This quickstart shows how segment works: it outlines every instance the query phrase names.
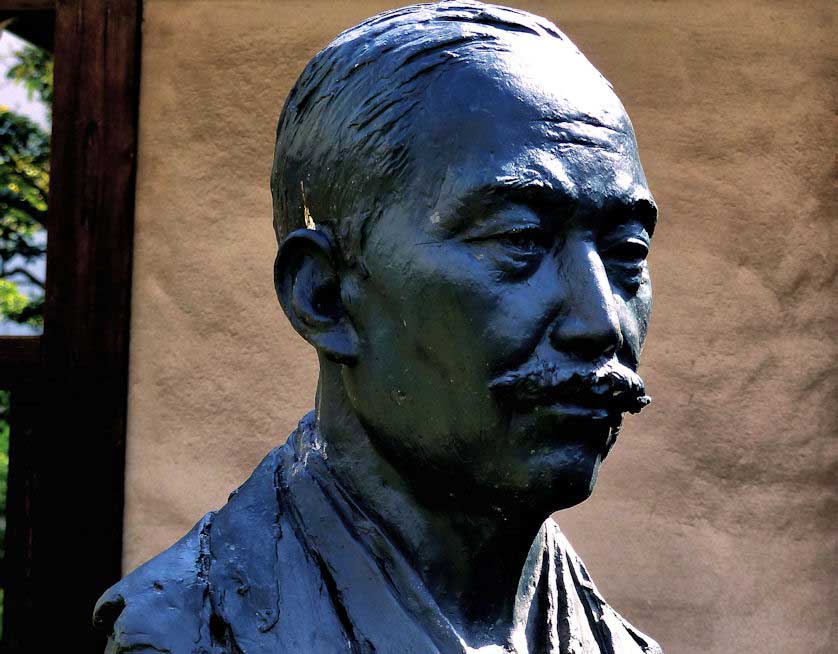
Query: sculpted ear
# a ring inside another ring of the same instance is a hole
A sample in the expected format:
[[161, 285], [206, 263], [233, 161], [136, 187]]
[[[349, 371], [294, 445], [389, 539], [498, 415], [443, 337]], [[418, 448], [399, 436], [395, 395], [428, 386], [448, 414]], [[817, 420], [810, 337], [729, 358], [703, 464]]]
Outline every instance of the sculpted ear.
[[341, 297], [340, 279], [336, 263], [335, 250], [328, 236], [319, 230], [299, 229], [288, 235], [280, 247], [274, 266], [274, 276], [276, 292], [284, 311], [295, 330], [321, 353], [329, 359], [342, 364], [353, 364], [357, 356], [357, 334], [345, 310]]

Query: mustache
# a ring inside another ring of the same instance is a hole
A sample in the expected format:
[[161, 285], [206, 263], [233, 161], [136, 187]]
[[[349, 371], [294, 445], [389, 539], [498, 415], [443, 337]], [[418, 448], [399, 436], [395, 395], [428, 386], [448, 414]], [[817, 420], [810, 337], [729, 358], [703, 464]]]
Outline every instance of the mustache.
[[651, 402], [651, 397], [647, 396], [643, 379], [635, 372], [615, 359], [611, 359], [598, 367], [592, 368], [574, 365], [538, 361], [516, 370], [503, 373], [490, 382], [490, 389], [506, 396], [519, 408], [529, 408], [567, 401], [583, 406], [606, 409], [621, 413], [638, 413]]

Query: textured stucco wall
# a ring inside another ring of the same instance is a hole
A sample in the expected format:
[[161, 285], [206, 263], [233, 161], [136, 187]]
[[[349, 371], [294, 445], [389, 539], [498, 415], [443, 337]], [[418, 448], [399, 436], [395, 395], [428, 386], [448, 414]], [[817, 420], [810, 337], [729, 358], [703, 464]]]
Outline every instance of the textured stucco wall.
[[[589, 2], [508, 2], [552, 17], [614, 84], [634, 120], [646, 171], [663, 212], [651, 258], [656, 302], [643, 370], [656, 401], [643, 415], [631, 419], [590, 500], [558, 517], [614, 606], [675, 654], [745, 653], [822, 654], [835, 651], [838, 575], [835, 302], [835, 10], [832, 2]], [[289, 328], [274, 297], [270, 271], [275, 250], [268, 187], [275, 124], [283, 99], [307, 59], [342, 29], [394, 2], [146, 0], [145, 13], [130, 382], [125, 558], [126, 571], [174, 541], [206, 511], [223, 503], [227, 495], [312, 404], [316, 373], [314, 355]]]

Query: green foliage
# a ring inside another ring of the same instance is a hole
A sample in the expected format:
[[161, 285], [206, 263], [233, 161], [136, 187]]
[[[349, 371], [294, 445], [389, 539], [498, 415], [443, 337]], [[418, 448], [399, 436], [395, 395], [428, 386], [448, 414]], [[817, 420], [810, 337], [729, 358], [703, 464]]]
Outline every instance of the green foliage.
[[[45, 256], [45, 247], [42, 233], [46, 226], [49, 182], [49, 136], [39, 127], [27, 118], [0, 107], [0, 277], [4, 279], [0, 291], [0, 319], [8, 319], [21, 323], [37, 325], [42, 323], [43, 281], [32, 274], [29, 264]], [[29, 287], [41, 290], [28, 299], [18, 286], [21, 281], [27, 282]]]
[[26, 89], [31, 101], [35, 96], [47, 105], [47, 111], [51, 112], [53, 97], [53, 58], [52, 54], [38, 47], [27, 45], [24, 49], [15, 53], [18, 62], [7, 71], [7, 78], [21, 83]]
[[[38, 325], [38, 317], [32, 314], [33, 304], [28, 297], [22, 294], [15, 283], [5, 279], [0, 279], [0, 316], [6, 316], [18, 322], [34, 325]], [[28, 320], [23, 317], [30, 316]]]

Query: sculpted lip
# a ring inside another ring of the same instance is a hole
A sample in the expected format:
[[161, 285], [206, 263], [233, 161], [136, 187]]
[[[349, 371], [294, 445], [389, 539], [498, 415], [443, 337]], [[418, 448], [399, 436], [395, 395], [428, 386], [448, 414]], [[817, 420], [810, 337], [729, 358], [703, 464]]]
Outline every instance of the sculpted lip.
[[612, 409], [605, 407], [595, 407], [585, 406], [577, 404], [559, 401], [551, 404], [541, 404], [533, 407], [534, 412], [539, 413], [546, 412], [552, 414], [558, 414], [565, 417], [578, 418], [583, 418], [592, 420], [612, 422], [618, 415]]

